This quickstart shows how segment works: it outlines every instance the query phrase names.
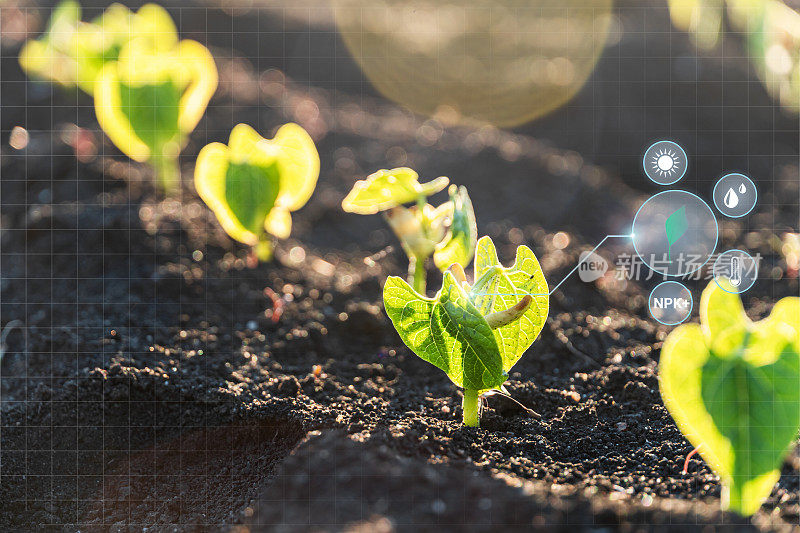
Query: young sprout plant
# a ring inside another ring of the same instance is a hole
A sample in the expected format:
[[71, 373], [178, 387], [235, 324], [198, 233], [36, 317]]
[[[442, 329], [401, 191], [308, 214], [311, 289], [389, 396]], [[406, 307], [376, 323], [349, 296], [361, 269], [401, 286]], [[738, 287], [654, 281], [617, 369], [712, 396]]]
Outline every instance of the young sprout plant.
[[[360, 214], [375, 214], [383, 211], [388, 223], [398, 238], [409, 259], [408, 281], [418, 293], [425, 294], [426, 288], [425, 262], [432, 256], [437, 267], [443, 272], [454, 262], [466, 268], [475, 249], [477, 230], [473, 208], [465, 187], [449, 186], [449, 200], [435, 209], [426, 199], [447, 187], [449, 179], [442, 176], [424, 184], [419, 184], [417, 172], [409, 168], [402, 167], [389, 170], [380, 170], [357, 182], [342, 203], [344, 211]], [[410, 208], [402, 205], [414, 203]]]
[[195, 169], [195, 186], [200, 196], [213, 211], [223, 228], [231, 238], [254, 247], [255, 256], [263, 262], [272, 258], [273, 238], [285, 239], [290, 235], [292, 222], [290, 212], [300, 209], [310, 198], [316, 186], [320, 167], [319, 156], [313, 141], [306, 131], [297, 124], [290, 123], [280, 127], [273, 139], [265, 139], [247, 124], [238, 124], [231, 132], [228, 145], [212, 143], [204, 147], [199, 153]]
[[401, 278], [392, 276], [385, 282], [383, 295], [386, 312], [404, 343], [419, 357], [444, 371], [455, 385], [464, 389], [463, 404], [463, 423], [467, 426], [479, 426], [480, 395], [492, 391], [501, 391], [509, 371], [538, 336], [546, 320], [549, 302], [547, 283], [537, 259], [531, 250], [524, 246], [517, 247], [515, 264], [507, 269], [499, 263], [494, 244], [488, 236], [478, 242], [474, 265], [474, 284], [470, 285], [460, 264], [455, 262], [444, 274], [442, 289], [431, 299], [416, 291]]
[[53, 11], [46, 32], [37, 39], [28, 40], [21, 49], [19, 60], [22, 67], [31, 77], [53, 81], [65, 87], [76, 87], [93, 96], [96, 78], [106, 64], [117, 60], [124, 44], [134, 38], [146, 39], [154, 43], [162, 37], [161, 32], [172, 21], [164, 9], [155, 4], [145, 4], [135, 14], [121, 4], [112, 4], [99, 16], [89, 22], [81, 21], [81, 8], [78, 2], [71, 0], [64, 0]]
[[800, 426], [800, 298], [790, 297], [779, 300], [768, 317], [755, 323], [748, 319], [740, 299], [727, 280], [720, 280], [719, 285], [713, 280], [703, 292], [700, 305], [700, 324], [681, 325], [668, 335], [661, 350], [659, 376], [660, 390], [664, 403], [681, 431], [720, 478], [723, 486], [722, 505], [746, 517], [755, 513], [778, 480], [781, 466], [797, 437]]
[[[94, 58], [99, 58], [100, 62], [104, 61], [107, 50], [103, 49], [93, 51], [85, 56], [77, 54], [80, 48], [87, 52], [82, 44], [85, 41], [78, 36], [81, 14], [81, 9], [79, 3], [69, 0], [65, 0], [54, 9], [46, 31], [39, 38], [26, 41], [20, 52], [19, 61], [23, 70], [31, 77], [53, 81], [65, 87], [78, 87], [91, 94], [96, 73]], [[94, 76], [86, 72], [88, 68], [94, 69]]]
[[140, 24], [156, 6], [144, 6], [135, 16], [127, 8], [119, 4], [113, 4], [101, 15], [90, 22], [81, 22], [81, 6], [73, 0], [64, 0], [54, 9], [46, 32], [38, 39], [27, 41], [20, 52], [19, 61], [23, 69], [32, 77], [52, 81], [66, 87], [78, 87], [89, 94], [93, 93], [95, 79], [105, 63], [116, 60], [122, 44], [135, 34], [140, 34], [147, 29]]
[[180, 179], [178, 156], [188, 138], [188, 134], [195, 128], [217, 86], [218, 76], [214, 60], [210, 52], [200, 43], [190, 40], [179, 41], [176, 28], [170, 16], [161, 7], [150, 5], [142, 8], [137, 15], [143, 17], [141, 24], [149, 30], [135, 35], [121, 47], [117, 60], [105, 64], [94, 82], [95, 111], [101, 127], [116, 146], [132, 159], [150, 164], [154, 168], [158, 183], [165, 192], [173, 191], [178, 186]]

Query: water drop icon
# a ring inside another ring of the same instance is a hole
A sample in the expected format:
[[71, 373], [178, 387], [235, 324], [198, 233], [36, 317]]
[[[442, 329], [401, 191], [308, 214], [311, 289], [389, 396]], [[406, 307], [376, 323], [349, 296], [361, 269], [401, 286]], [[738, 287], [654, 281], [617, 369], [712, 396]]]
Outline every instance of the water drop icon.
[[[726, 207], [732, 209], [736, 207], [739, 202], [739, 198], [733, 188], [729, 188], [725, 195], [723, 200]], [[745, 187], [743, 184], [740, 186], [740, 190], [742, 193], [741, 189]]]
[[758, 193], [756, 185], [753, 180], [742, 174], [736, 173], [732, 173], [724, 176], [718, 180], [714, 186], [712, 194], [715, 206], [725, 216], [732, 218], [740, 218], [750, 213], [754, 208], [757, 201]]

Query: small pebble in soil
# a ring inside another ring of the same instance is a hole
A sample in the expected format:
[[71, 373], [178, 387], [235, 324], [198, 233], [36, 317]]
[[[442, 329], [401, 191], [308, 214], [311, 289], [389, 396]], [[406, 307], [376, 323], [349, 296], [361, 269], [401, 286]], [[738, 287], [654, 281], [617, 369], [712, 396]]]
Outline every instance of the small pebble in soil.
[[579, 393], [575, 391], [566, 391], [565, 394], [566, 396], [576, 402], [578, 402], [582, 399]]

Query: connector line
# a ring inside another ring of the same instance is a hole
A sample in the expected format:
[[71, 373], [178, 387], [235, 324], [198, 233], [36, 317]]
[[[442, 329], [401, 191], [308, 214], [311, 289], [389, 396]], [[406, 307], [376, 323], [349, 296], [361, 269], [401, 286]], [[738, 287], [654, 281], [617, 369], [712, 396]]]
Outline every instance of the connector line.
[[551, 296], [573, 273], [577, 271], [581, 264], [585, 262], [598, 248], [604, 244], [607, 239], [614, 238], [633, 238], [634, 234], [620, 234], [608, 235], [601, 240], [583, 259], [579, 260], [578, 264], [552, 289], [547, 293], [536, 294], [532, 293], [484, 293], [479, 296], [524, 296], [529, 295], [534, 297], [541, 296]]

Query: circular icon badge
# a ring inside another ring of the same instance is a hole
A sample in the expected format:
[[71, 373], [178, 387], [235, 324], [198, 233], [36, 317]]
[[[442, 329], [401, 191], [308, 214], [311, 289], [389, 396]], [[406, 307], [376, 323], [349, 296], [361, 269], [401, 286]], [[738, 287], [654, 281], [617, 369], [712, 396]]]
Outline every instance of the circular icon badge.
[[746, 252], [738, 249], [729, 250], [719, 255], [714, 263], [712, 270], [714, 279], [718, 286], [727, 292], [734, 293], [741, 293], [751, 288], [758, 276], [758, 265], [755, 259]]
[[724, 215], [733, 218], [739, 218], [748, 214], [754, 207], [757, 201], [757, 190], [753, 181], [745, 175], [738, 173], [731, 173], [720, 178], [715, 185], [713, 191], [713, 201], [718, 210]]
[[649, 198], [638, 210], [633, 221], [632, 241], [637, 255], [651, 269], [664, 275], [676, 277], [686, 275], [699, 269], [708, 261], [715, 250], [718, 236], [718, 227], [716, 219], [710, 207], [696, 195], [682, 190], [669, 190], [657, 194]]
[[691, 316], [693, 305], [693, 301], [691, 293], [684, 285], [675, 281], [665, 281], [654, 288], [648, 299], [648, 305], [651, 316], [659, 322], [665, 325], [676, 325], [684, 321]]
[[654, 182], [661, 185], [669, 185], [677, 182], [684, 176], [687, 169], [687, 157], [685, 151], [677, 144], [671, 141], [665, 140], [652, 144], [646, 151], [643, 158], [643, 168], [647, 177]]

